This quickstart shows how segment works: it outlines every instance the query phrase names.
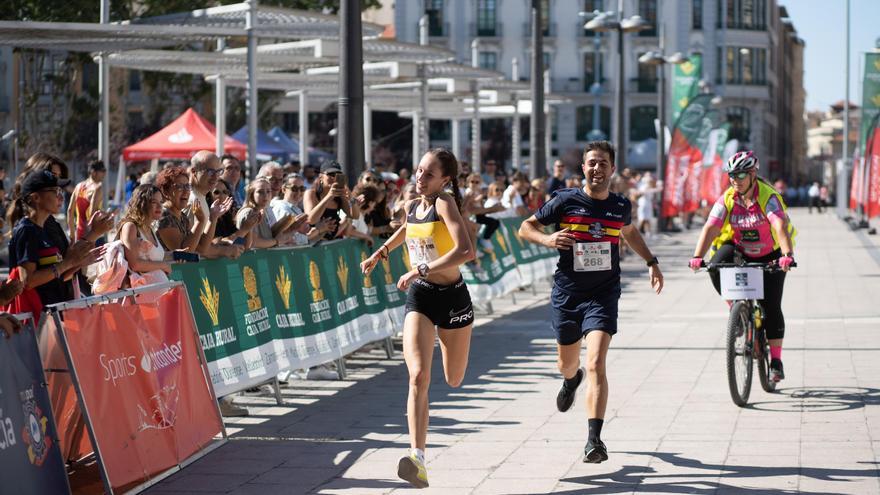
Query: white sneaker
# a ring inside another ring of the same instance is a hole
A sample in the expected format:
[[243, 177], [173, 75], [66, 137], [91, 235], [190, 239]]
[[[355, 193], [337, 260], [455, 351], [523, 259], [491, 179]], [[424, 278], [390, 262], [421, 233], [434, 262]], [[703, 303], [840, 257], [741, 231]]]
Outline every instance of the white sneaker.
[[334, 380], [338, 379], [338, 373], [327, 368], [322, 366], [318, 366], [310, 369], [307, 374], [306, 379], [311, 380]]

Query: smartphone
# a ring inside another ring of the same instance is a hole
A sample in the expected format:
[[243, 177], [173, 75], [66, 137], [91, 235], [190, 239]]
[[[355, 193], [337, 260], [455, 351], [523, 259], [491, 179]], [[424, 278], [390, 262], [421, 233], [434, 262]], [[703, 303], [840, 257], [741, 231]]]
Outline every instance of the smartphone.
[[345, 186], [346, 184], [346, 178], [344, 173], [340, 172], [336, 174], [335, 179], [336, 184], [341, 186]]
[[197, 253], [193, 253], [182, 251], [173, 251], [172, 256], [173, 261], [186, 262], [199, 262], [200, 258]]
[[244, 246], [246, 243], [246, 238], [244, 237], [238, 237], [233, 241], [233, 245], [240, 245]]

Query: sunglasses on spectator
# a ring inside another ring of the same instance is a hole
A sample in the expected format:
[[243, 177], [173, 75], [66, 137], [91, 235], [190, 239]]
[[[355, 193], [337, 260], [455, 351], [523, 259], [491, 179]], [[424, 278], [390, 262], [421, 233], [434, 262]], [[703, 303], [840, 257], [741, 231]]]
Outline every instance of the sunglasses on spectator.
[[341, 172], [325, 172], [325, 176], [326, 175], [329, 177], [333, 178]]
[[191, 185], [187, 183], [188, 184], [176, 184], [173, 186], [175, 190], [182, 191], [188, 191], [192, 190], [192, 186]]
[[728, 174], [730, 179], [735, 180], [742, 180], [749, 176], [749, 172], [737, 172], [739, 173], [734, 173]]
[[215, 176], [219, 175], [222, 171], [222, 169], [217, 169], [207, 168], [209, 169], [204, 169], [199, 171], [202, 172], [206, 174], [211, 176]]
[[232, 165], [224, 167], [224, 170], [231, 171], [240, 171], [241, 169], [241, 167], [237, 165]]
[[63, 196], [63, 190], [59, 187], [53, 187], [44, 189], [37, 191], [41, 193], [48, 192], [55, 194], [57, 196]]
[[294, 192], [304, 192], [306, 188], [303, 186], [288, 185], [287, 188], [288, 189]]

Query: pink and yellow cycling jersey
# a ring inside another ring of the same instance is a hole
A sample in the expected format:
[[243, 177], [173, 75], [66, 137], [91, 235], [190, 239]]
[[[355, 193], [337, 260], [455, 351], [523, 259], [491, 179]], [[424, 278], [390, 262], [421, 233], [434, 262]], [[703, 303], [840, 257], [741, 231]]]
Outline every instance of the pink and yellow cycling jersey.
[[768, 200], [764, 212], [758, 202], [758, 188], [755, 188], [754, 199], [750, 207], [745, 206], [739, 194], [733, 194], [733, 205], [729, 212], [725, 202], [724, 194], [717, 200], [712, 209], [707, 220], [708, 224], [721, 228], [727, 219], [733, 230], [733, 242], [740, 247], [746, 256], [754, 258], [765, 256], [773, 252], [778, 247], [772, 232], [772, 222], [776, 220], [785, 221], [786, 215], [777, 194], [771, 195]]

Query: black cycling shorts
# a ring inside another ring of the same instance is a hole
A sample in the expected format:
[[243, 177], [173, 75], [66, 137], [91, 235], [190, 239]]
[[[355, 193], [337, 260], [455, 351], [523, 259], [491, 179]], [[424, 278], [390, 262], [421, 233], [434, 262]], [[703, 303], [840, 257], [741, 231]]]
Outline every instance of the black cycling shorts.
[[433, 324], [442, 329], [456, 329], [466, 327], [474, 322], [474, 312], [469, 292], [462, 278], [450, 285], [441, 285], [418, 279], [412, 282], [408, 291], [405, 308], [406, 313], [413, 311], [424, 315], [431, 320]]

